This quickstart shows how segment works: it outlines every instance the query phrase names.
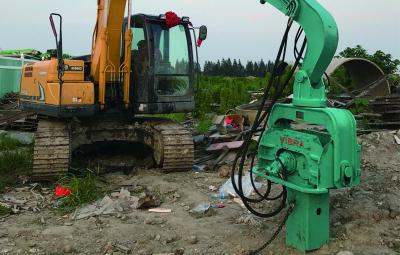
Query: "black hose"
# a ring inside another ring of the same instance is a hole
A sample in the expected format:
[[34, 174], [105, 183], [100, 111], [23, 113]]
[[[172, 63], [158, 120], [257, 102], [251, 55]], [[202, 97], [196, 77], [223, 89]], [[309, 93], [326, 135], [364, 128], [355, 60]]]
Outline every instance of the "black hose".
[[[251, 138], [258, 128], [259, 126], [258, 120], [259, 120], [264, 106], [267, 100], [270, 91], [274, 84], [276, 75], [278, 70], [278, 66], [281, 61], [281, 55], [286, 52], [287, 40], [292, 24], [292, 20], [289, 20], [283, 37], [281, 43], [274, 65], [272, 74], [269, 81], [268, 85], [265, 90], [261, 103], [256, 116], [255, 121], [248, 135], [244, 145], [240, 148], [238, 153], [234, 161], [233, 165], [231, 179], [232, 177], [232, 183], [236, 193], [240, 196], [239, 191], [236, 184], [236, 180], [234, 180], [235, 172], [235, 168], [239, 159], [242, 154], [244, 158], [251, 140]], [[261, 202], [262, 200], [253, 200], [253, 202]], [[269, 188], [268, 190], [265, 196], [268, 196], [269, 192]], [[258, 194], [258, 189], [257, 192]]]
[[[287, 194], [286, 188], [287, 187], [283, 186], [282, 197], [282, 201], [280, 205], [276, 209], [269, 213], [261, 213], [255, 210], [250, 206], [249, 201], [254, 203], [254, 199], [248, 198], [243, 194], [242, 183], [241, 178], [243, 174], [243, 169], [246, 156], [244, 153], [244, 157], [242, 154], [242, 159], [240, 164], [238, 180], [239, 192], [242, 196], [241, 197], [244, 204], [248, 210], [254, 214], [259, 217], [267, 218], [275, 216], [280, 213], [285, 206], [286, 202]], [[300, 58], [298, 58], [295, 64], [292, 68], [289, 75], [286, 80], [280, 91], [276, 94], [274, 99], [270, 105], [266, 112], [270, 113], [273, 106], [280, 97], [285, 89], [289, 83], [291, 78], [296, 70], [300, 62]], [[259, 145], [262, 135], [266, 128], [268, 118], [266, 119], [264, 125], [263, 130], [260, 136], [257, 146]], [[306, 45], [306, 39], [303, 43], [302, 48], [300, 52], [303, 53]], [[251, 184], [255, 184], [253, 179]], [[261, 201], [266, 200], [261, 198]], [[255, 190], [258, 189], [254, 186]], [[249, 136], [250, 140], [252, 136]]]
[[[279, 92], [278, 93], [273, 100], [269, 108], [266, 112], [271, 112], [273, 106], [276, 102], [281, 96], [284, 90], [287, 86], [289, 83], [291, 78], [296, 70], [301, 58], [298, 58], [289, 75], [286, 81]], [[286, 198], [286, 188], [283, 185], [283, 190], [281, 194], [274, 198], [264, 199], [267, 200], [275, 200], [279, 198], [284, 196], [285, 198], [285, 199], [282, 199], [282, 203], [285, 203]], [[259, 139], [257, 145], [257, 149], [260, 144], [261, 138], [263, 134], [266, 129], [268, 119], [266, 119], [266, 120], [263, 127], [262, 132]], [[302, 54], [298, 55], [301, 56], [303, 53], [305, 49], [306, 43], [306, 38], [303, 43], [303, 45], [300, 52]], [[252, 178], [252, 181], [253, 187], [256, 191], [257, 189], [254, 184], [254, 180]], [[287, 180], [286, 179], [285, 169], [283, 167], [284, 173], [283, 179]], [[252, 169], [254, 165], [254, 159], [252, 160], [251, 169]], [[252, 171], [250, 171], [251, 173], [252, 175]], [[279, 157], [276, 158], [279, 159]]]
[[249, 252], [248, 254], [251, 255], [256, 255], [258, 254], [262, 251], [276, 239], [279, 234], [282, 230], [288, 219], [291, 213], [292, 213], [293, 207], [289, 207], [283, 219], [276, 230], [268, 241], [263, 244], [262, 246], [255, 250]]
[[294, 56], [296, 60], [300, 55], [301, 60], [305, 60], [304, 59], [300, 53], [300, 52], [297, 47], [298, 43], [299, 40], [301, 36], [304, 31], [303, 28], [299, 27], [298, 31], [297, 32], [295, 37], [294, 50]]
[[[299, 65], [306, 46], [306, 40], [305, 38], [300, 51], [295, 48], [296, 56], [297, 56], [296, 61], [283, 85], [277, 90], [272, 102], [268, 107], [264, 114], [260, 116], [265, 106], [271, 88], [276, 82], [280, 84], [281, 77], [282, 73], [278, 74], [278, 65], [284, 61], [286, 50], [288, 35], [293, 21], [289, 20], [286, 30], [284, 34], [274, 67], [273, 72], [263, 96], [261, 104], [256, 116], [254, 124], [245, 140], [244, 144], [239, 151], [234, 161], [231, 178], [233, 186], [236, 192], [242, 200], [247, 209], [258, 217], [263, 217], [265, 218], [272, 217], [280, 213], [285, 206], [287, 194], [286, 187], [283, 186], [283, 190], [278, 196], [271, 198], [269, 196], [272, 184], [269, 180], [266, 193], [263, 195], [255, 186], [252, 170], [250, 171], [250, 175], [252, 186], [256, 193], [261, 198], [257, 199], [247, 198], [243, 193], [242, 181], [243, 169], [248, 150], [252, 137], [256, 131], [262, 131], [261, 132], [260, 138], [257, 143], [257, 147], [260, 144], [261, 138], [266, 128], [268, 118], [273, 106], [280, 97], [290, 81], [294, 73]], [[282, 198], [280, 206], [270, 213], [261, 213], [253, 209], [248, 203], [254, 203], [261, 202], [265, 200], [276, 200]], [[236, 184], [235, 176], [236, 168], [239, 158], [241, 158], [239, 166], [238, 183]], [[299, 29], [296, 35], [296, 45], [303, 31], [303, 30]], [[256, 154], [252, 155], [251, 169], [254, 165], [254, 161]], [[263, 126], [260, 130], [259, 127], [263, 121], [265, 121]]]

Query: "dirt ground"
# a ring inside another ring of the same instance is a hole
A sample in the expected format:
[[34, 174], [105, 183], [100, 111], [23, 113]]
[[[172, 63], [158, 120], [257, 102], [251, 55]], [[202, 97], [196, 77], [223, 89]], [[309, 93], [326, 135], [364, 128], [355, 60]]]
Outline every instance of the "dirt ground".
[[[218, 173], [197, 173], [193, 172], [164, 174], [159, 173], [155, 170], [141, 170], [133, 175], [122, 175], [114, 174], [107, 177], [107, 183], [118, 191], [122, 185], [130, 190], [139, 187], [145, 187], [157, 194], [162, 201], [161, 207], [172, 209], [171, 213], [151, 213], [146, 210], [137, 210], [110, 216], [100, 216], [74, 221], [70, 219], [70, 215], [64, 215], [52, 207], [54, 201], [50, 201], [41, 211], [23, 210], [16, 214], [0, 219], [0, 254], [165, 254], [243, 254], [262, 245], [274, 232], [282, 218], [283, 214], [271, 219], [263, 220], [250, 217], [240, 205], [232, 201], [224, 200], [225, 208], [213, 208], [205, 217], [194, 217], [189, 211], [201, 202], [214, 200], [209, 189], [210, 184], [218, 187], [225, 182], [227, 178], [220, 178]], [[400, 145], [395, 144], [394, 133], [387, 131], [361, 136], [359, 140], [363, 147], [362, 164], [362, 185], [349, 190], [333, 191], [331, 195], [331, 242], [310, 255], [335, 254], [400, 254], [400, 154]], [[284, 245], [285, 233], [284, 229], [276, 239], [262, 254], [300, 254], [295, 250]], [[38, 199], [38, 191], [32, 192], [28, 189], [12, 188], [5, 195], [23, 196], [32, 199]], [[40, 192], [45, 197], [51, 197], [51, 190], [44, 189]], [[348, 250], [353, 253], [343, 253]]]

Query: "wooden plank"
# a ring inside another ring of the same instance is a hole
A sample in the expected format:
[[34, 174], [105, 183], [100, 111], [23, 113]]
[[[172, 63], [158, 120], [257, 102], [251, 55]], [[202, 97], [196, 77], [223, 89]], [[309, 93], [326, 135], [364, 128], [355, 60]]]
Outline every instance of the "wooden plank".
[[148, 210], [149, 212], [160, 213], [171, 213], [172, 211], [171, 209], [163, 208], [152, 208]]

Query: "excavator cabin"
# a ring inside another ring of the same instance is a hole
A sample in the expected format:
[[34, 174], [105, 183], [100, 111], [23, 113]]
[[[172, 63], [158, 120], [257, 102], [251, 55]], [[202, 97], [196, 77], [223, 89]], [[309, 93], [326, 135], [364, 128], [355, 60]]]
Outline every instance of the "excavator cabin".
[[[131, 91], [131, 95], [132, 109], [134, 113], [159, 113], [186, 112], [194, 110], [194, 93], [196, 81], [196, 71], [197, 59], [194, 59], [194, 52], [197, 51], [192, 41], [191, 28], [191, 24], [188, 17], [183, 17], [180, 23], [168, 29], [165, 20], [165, 15], [153, 16], [139, 14], [132, 17], [131, 28], [134, 35], [132, 43], [132, 67], [131, 84], [135, 84], [137, 89]], [[127, 27], [127, 20], [125, 19], [124, 29]]]
[[[60, 77], [59, 70], [60, 60], [54, 52], [52, 59], [25, 66], [23, 70], [21, 86], [21, 105], [24, 110], [36, 112], [43, 115], [62, 118], [77, 117], [90, 117], [103, 110], [114, 109], [123, 109], [131, 116], [138, 114], [156, 114], [186, 112], [194, 110], [194, 93], [196, 84], [197, 46], [192, 39], [196, 39], [196, 33], [188, 17], [184, 17], [172, 27], [167, 26], [166, 18], [164, 14], [157, 16], [138, 14], [124, 20], [120, 38], [127, 34], [127, 29], [129, 25], [133, 36], [130, 49], [130, 75], [124, 76], [126, 65], [124, 50], [129, 40], [121, 40], [118, 57], [119, 61], [113, 60], [108, 53], [104, 72], [106, 77], [104, 93], [100, 91], [101, 87], [98, 71], [93, 71], [96, 66], [92, 63], [96, 58], [96, 52], [91, 55], [81, 56], [70, 59], [62, 59], [62, 76]], [[206, 28], [202, 26], [200, 33], [204, 36]], [[129, 84], [128, 90], [124, 90], [125, 83]], [[128, 97], [128, 104], [124, 103], [124, 97]], [[62, 37], [57, 46], [62, 47]], [[125, 77], [129, 77], [129, 81], [124, 81]], [[94, 52], [96, 46], [92, 46]], [[124, 95], [126, 91], [128, 95]]]

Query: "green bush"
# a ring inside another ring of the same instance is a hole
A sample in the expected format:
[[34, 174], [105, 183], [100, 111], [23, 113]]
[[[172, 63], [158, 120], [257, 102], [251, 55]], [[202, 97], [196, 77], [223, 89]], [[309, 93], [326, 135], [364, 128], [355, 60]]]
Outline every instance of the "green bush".
[[[207, 113], [224, 114], [228, 111], [240, 105], [249, 103], [252, 99], [251, 96], [251, 92], [262, 91], [267, 87], [270, 77], [269, 73], [265, 78], [251, 77], [238, 77], [234, 78], [230, 77], [206, 76], [200, 76], [199, 79], [198, 89], [195, 95], [195, 99], [196, 105], [194, 113], [197, 118], [203, 119]], [[287, 96], [292, 93], [293, 85], [292, 79], [290, 83], [284, 91], [282, 96]], [[272, 88], [268, 99], [272, 99], [275, 95], [276, 91]], [[287, 78], [289, 69], [288, 67], [281, 80], [281, 83]]]
[[200, 134], [206, 134], [211, 126], [212, 126], [212, 116], [208, 115], [207, 115], [200, 119], [200, 120], [197, 126], [196, 131]]
[[195, 96], [196, 107], [195, 108], [195, 116], [198, 118], [203, 118], [208, 113], [224, 114], [228, 111], [235, 108], [236, 106], [247, 103], [251, 100], [251, 91], [257, 91], [265, 87], [268, 80], [265, 78], [241, 78], [215, 77], [201, 76], [199, 79], [198, 89]]

